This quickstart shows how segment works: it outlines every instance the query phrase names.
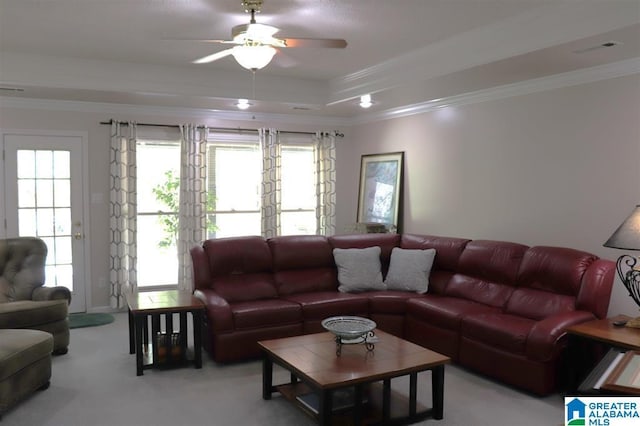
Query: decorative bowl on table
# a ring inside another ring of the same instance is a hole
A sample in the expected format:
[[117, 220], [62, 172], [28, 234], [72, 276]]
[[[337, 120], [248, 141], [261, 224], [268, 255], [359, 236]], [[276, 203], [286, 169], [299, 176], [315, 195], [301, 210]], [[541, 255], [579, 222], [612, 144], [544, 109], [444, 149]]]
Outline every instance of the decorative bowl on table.
[[336, 336], [336, 340], [343, 344], [350, 343], [362, 343], [366, 341], [368, 336], [373, 336], [373, 331], [377, 325], [374, 321], [366, 318], [355, 316], [336, 316], [334, 317], [326, 318], [321, 323], [324, 328], [332, 333]]

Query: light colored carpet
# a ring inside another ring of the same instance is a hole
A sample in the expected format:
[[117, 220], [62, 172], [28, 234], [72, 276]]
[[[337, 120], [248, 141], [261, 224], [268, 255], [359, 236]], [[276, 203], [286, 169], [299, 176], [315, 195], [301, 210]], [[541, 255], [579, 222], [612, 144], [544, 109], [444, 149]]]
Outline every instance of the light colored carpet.
[[[307, 416], [285, 400], [275, 395], [269, 402], [261, 399], [261, 363], [257, 361], [230, 365], [216, 365], [205, 353], [203, 369], [183, 368], [171, 370], [145, 370], [144, 376], [135, 376], [135, 356], [128, 353], [128, 330], [126, 313], [117, 313], [113, 323], [95, 328], [80, 328], [71, 330], [71, 341], [68, 354], [53, 358], [53, 375], [49, 389], [38, 392], [4, 415], [1, 424], [5, 426], [23, 425], [60, 426], [145, 426], [206, 425], [218, 426], [235, 425], [251, 426], [256, 425], [301, 426], [314, 424]], [[443, 426], [514, 426], [562, 425], [564, 417], [564, 402], [561, 395], [538, 398], [491, 381], [455, 366], [447, 366], [445, 374], [445, 404], [444, 419], [440, 421], [428, 420], [419, 424]], [[418, 398], [430, 404], [430, 373], [419, 374]], [[392, 389], [408, 394], [408, 379], [392, 380]], [[276, 369], [275, 377], [284, 381], [288, 378], [288, 373]]]

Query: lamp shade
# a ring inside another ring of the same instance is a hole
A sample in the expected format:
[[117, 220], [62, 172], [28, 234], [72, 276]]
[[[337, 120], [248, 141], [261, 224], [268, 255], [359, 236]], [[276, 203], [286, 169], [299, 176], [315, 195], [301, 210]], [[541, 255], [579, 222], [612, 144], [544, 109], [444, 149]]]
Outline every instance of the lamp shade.
[[626, 219], [613, 234], [604, 244], [605, 247], [628, 250], [640, 250], [640, 205], [637, 205], [630, 215]]
[[243, 67], [250, 70], [257, 70], [262, 68], [269, 64], [276, 51], [273, 47], [265, 45], [258, 45], [254, 46], [248, 45], [244, 45], [240, 46], [237, 46], [232, 49], [232, 54], [238, 63]]

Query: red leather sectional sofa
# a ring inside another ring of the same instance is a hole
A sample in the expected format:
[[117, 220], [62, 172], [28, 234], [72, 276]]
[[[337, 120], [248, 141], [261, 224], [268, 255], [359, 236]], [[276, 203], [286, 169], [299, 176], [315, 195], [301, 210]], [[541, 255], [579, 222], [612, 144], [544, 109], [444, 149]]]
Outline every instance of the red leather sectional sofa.
[[[552, 247], [529, 247], [516, 243], [407, 234], [361, 234], [327, 237], [318, 236], [244, 237], [209, 240], [191, 250], [193, 260], [195, 295], [206, 304], [205, 347], [216, 362], [233, 362], [258, 357], [260, 353], [256, 341], [323, 331], [321, 319], [337, 315], [367, 316], [377, 322], [378, 328], [449, 356], [461, 365], [514, 386], [542, 395], [555, 391], [558, 382], [563, 351], [566, 345], [565, 327], [607, 315], [615, 263], [575, 249]], [[437, 249], [432, 270], [427, 294], [395, 291], [377, 291], [358, 293], [338, 293], [337, 270], [333, 255], [333, 248], [362, 248], [381, 246], [382, 273], [387, 272], [393, 247], [409, 249]]]

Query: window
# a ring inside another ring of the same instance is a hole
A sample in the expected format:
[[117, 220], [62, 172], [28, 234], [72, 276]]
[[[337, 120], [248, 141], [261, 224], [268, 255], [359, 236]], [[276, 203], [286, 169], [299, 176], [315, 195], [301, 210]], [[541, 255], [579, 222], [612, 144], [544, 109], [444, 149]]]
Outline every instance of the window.
[[[212, 134], [210, 138], [207, 155], [208, 173], [208, 181], [207, 186], [214, 208], [209, 210], [209, 220], [213, 225], [208, 232], [209, 238], [217, 238], [261, 234], [260, 199], [261, 195], [262, 161], [261, 151], [256, 135], [228, 135]], [[316, 233], [314, 166], [313, 149], [310, 138], [284, 134], [281, 138], [282, 142], [281, 173], [281, 235], [312, 234]]]
[[46, 286], [64, 286], [73, 291], [72, 232], [70, 151], [62, 150], [18, 149], [17, 154], [18, 224], [18, 236], [38, 236], [46, 243], [48, 251], [46, 259]]
[[[161, 141], [139, 140], [136, 147], [137, 175], [137, 279], [139, 288], [160, 285], [177, 285], [178, 279], [177, 233], [178, 204], [178, 189], [175, 185], [179, 181], [180, 159], [180, 146], [178, 141]], [[157, 196], [158, 190], [166, 193], [164, 198]]]
[[[179, 196], [180, 160], [180, 142], [139, 138], [136, 149], [137, 175], [137, 278], [139, 287], [176, 285], [178, 281], [177, 233]], [[207, 209], [208, 227], [207, 238], [218, 238], [261, 234], [261, 203], [262, 153], [256, 134], [210, 134], [207, 146], [207, 180], [208, 202]], [[316, 234], [315, 206], [314, 155], [310, 137], [290, 136], [282, 138], [281, 177], [281, 235]]]
[[260, 203], [260, 191], [262, 160], [257, 140], [251, 141], [242, 140], [233, 142], [209, 142], [207, 151], [208, 179], [207, 186], [212, 206], [208, 206], [208, 220], [210, 224], [208, 234], [209, 238], [215, 238], [261, 234]]
[[316, 204], [315, 193], [313, 149], [311, 145], [283, 145], [281, 163], [281, 235], [316, 234], [316, 215], [315, 210]]

